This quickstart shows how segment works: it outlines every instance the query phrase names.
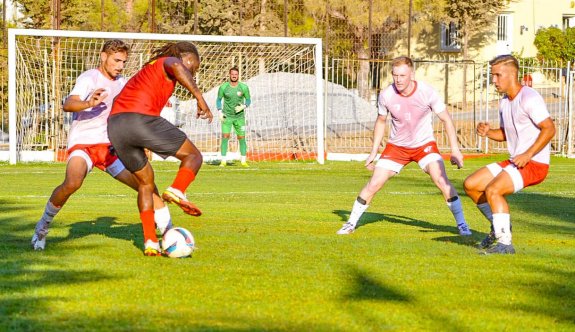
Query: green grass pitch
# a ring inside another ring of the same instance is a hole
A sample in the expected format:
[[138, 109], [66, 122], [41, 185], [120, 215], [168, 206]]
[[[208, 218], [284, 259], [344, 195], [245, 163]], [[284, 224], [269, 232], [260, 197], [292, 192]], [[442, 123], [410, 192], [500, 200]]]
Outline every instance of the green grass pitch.
[[[452, 216], [431, 180], [413, 163], [390, 181], [373, 201], [355, 233], [347, 237], [334, 234], [346, 219], [356, 195], [371, 175], [360, 162], [292, 163], [252, 163], [250, 169], [204, 165], [187, 194], [205, 212], [201, 218], [192, 218], [170, 205], [173, 222], [192, 231], [199, 249], [188, 259], [142, 256], [142, 235], [134, 192], [95, 169], [54, 221], [44, 253], [32, 251], [30, 244], [33, 229], [53, 188], [63, 180], [65, 164], [0, 165], [0, 331], [419, 331], [575, 331], [575, 160], [554, 158], [547, 181], [509, 197], [517, 255], [481, 256], [474, 245], [483, 238], [490, 227], [461, 188], [464, 178], [478, 168], [503, 156], [489, 158], [469, 159], [460, 171], [447, 164], [449, 177], [461, 194], [466, 216], [474, 235], [469, 239], [459, 238]], [[155, 163], [157, 185], [161, 191], [172, 182], [178, 163]]]

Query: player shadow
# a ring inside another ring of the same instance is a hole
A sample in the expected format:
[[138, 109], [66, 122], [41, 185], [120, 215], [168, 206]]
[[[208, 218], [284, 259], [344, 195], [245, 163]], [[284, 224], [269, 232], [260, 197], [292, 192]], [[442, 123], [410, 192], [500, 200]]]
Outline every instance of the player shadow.
[[413, 300], [411, 296], [405, 292], [387, 285], [369, 275], [368, 273], [361, 271], [355, 267], [349, 266], [346, 274], [350, 283], [348, 286], [348, 290], [342, 294], [342, 300], [350, 300], [355, 301], [368, 300], [394, 302], [409, 302]]
[[[377, 315], [370, 311], [361, 310], [361, 307], [365, 301], [372, 302], [377, 302], [395, 305], [408, 305], [413, 312], [438, 326], [442, 326], [446, 330], [460, 331], [465, 330], [458, 320], [444, 314], [443, 310], [431, 307], [420, 301], [414, 293], [400, 287], [394, 286], [397, 283], [393, 275], [374, 276], [370, 273], [355, 266], [348, 265], [344, 271], [346, 283], [343, 288], [343, 291], [338, 302], [341, 305], [346, 306], [348, 310], [354, 312], [354, 319], [365, 324], [365, 326], [370, 326], [382, 319]], [[381, 325], [379, 330], [388, 330]]]
[[128, 241], [130, 241], [136, 248], [141, 249], [143, 241], [142, 228], [141, 223], [133, 224], [128, 224], [116, 223], [116, 217], [103, 216], [105, 217], [99, 217], [94, 220], [88, 220], [74, 223], [70, 227], [69, 233], [66, 237], [54, 238], [48, 238], [49, 243], [60, 243], [96, 234], [103, 235], [110, 238]]
[[[411, 226], [419, 228], [421, 232], [430, 232], [453, 233], [451, 236], [443, 236], [432, 239], [438, 241], [449, 242], [462, 245], [475, 247], [479, 239], [481, 239], [486, 236], [486, 233], [481, 233], [477, 234], [474, 232], [472, 236], [466, 237], [459, 236], [459, 230], [455, 225], [451, 226], [437, 224], [426, 221], [403, 216], [399, 215], [365, 212], [362, 216], [356, 227], [356, 230], [371, 223], [382, 222], [386, 222]], [[347, 221], [350, 212], [345, 210], [334, 210], [333, 213], [339, 216], [343, 222]]]

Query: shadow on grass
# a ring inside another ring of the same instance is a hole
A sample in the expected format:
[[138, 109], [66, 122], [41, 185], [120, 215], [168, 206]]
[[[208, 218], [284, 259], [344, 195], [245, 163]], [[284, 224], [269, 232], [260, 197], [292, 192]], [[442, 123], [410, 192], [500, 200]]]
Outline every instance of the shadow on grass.
[[[483, 233], [475, 234], [471, 237], [460, 237], [458, 228], [455, 226], [440, 225], [421, 220], [403, 216], [390, 214], [384, 214], [369, 212], [365, 212], [358, 223], [356, 230], [368, 224], [379, 222], [385, 222], [410, 226], [420, 228], [419, 232], [435, 232], [454, 233], [454, 236], [446, 236], [435, 238], [434, 240], [459, 244], [469, 246], [474, 246], [477, 240], [483, 238], [487, 233]], [[334, 210], [333, 213], [339, 216], [343, 222], [347, 221], [350, 212], [345, 210]]]
[[[0, 231], [3, 235], [3, 240], [0, 245], [3, 255], [0, 260], [0, 331], [30, 331], [51, 330], [43, 324], [35, 323], [33, 317], [37, 314], [41, 315], [51, 310], [49, 303], [56, 301], [66, 301], [57, 297], [37, 296], [46, 287], [90, 283], [106, 280], [112, 277], [98, 270], [88, 269], [67, 270], [59, 269], [59, 260], [65, 260], [70, 253], [66, 251], [59, 251], [57, 260], [51, 255], [40, 252], [33, 254], [30, 242], [34, 227], [30, 222], [22, 222], [23, 211], [31, 209], [17, 201], [0, 200]], [[27, 235], [16, 235], [23, 232]]]
[[368, 273], [360, 270], [354, 267], [348, 267], [348, 271], [346, 272], [349, 276], [350, 284], [346, 286], [350, 289], [342, 295], [342, 302], [349, 304], [349, 310], [354, 312], [355, 319], [362, 321], [364, 326], [375, 326], [377, 330], [397, 330], [397, 326], [391, 325], [387, 325], [382, 322], [382, 318], [376, 314], [363, 310], [361, 301], [375, 301], [390, 304], [399, 304], [405, 306], [406, 310], [415, 314], [419, 317], [423, 317], [430, 322], [431, 330], [459, 331], [463, 331], [464, 329], [460, 322], [455, 318], [444, 314], [443, 310], [420, 303], [416, 296], [411, 294], [406, 291], [387, 285], [383, 282], [373, 277]]
[[[545, 315], [561, 322], [566, 323], [575, 324], [575, 310], [572, 309], [575, 307], [575, 288], [573, 287], [575, 280], [575, 271], [556, 268], [551, 267], [547, 264], [540, 264], [538, 265], [531, 264], [523, 266], [525, 270], [531, 273], [535, 270], [541, 276], [541, 280], [548, 280], [550, 275], [553, 281], [532, 283], [525, 280], [518, 280], [524, 287], [529, 289], [536, 297], [541, 299], [541, 301], [520, 305], [521, 310], [527, 311], [539, 315]], [[569, 258], [570, 262], [575, 261], [575, 255], [573, 255]]]
[[390, 301], [397, 302], [409, 302], [413, 300], [409, 295], [401, 291], [386, 285], [372, 277], [368, 274], [353, 267], [350, 267], [348, 272], [351, 285], [348, 285], [349, 291], [342, 295], [344, 300], [352, 300], [356, 301], [361, 300]]
[[64, 238], [49, 238], [48, 240], [51, 244], [55, 244], [95, 234], [100, 234], [110, 238], [130, 241], [136, 248], [143, 249], [143, 235], [142, 226], [140, 223], [134, 224], [122, 224], [115, 222], [116, 218], [114, 217], [98, 217], [97, 219], [92, 221], [88, 220], [74, 223], [70, 226], [70, 230], [68, 236]]
[[[519, 210], [532, 216], [532, 220], [527, 220], [533, 227], [537, 227], [541, 230], [555, 233], [559, 232], [572, 234], [575, 230], [575, 198], [541, 194], [536, 192], [522, 192], [520, 193], [508, 197], [512, 219], [513, 217], [513, 212]], [[566, 223], [565, 225], [555, 224], [551, 226], [538, 223], [541, 219], [547, 220], [552, 219]], [[518, 222], [522, 222], [520, 219]]]

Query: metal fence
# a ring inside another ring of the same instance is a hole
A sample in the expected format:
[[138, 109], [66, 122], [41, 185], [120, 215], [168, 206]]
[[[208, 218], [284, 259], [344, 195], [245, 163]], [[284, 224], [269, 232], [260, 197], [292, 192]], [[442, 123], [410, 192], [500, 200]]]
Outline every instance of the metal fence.
[[[365, 61], [352, 59], [326, 59], [324, 76], [328, 78], [326, 85], [326, 110], [325, 114], [326, 132], [326, 151], [333, 153], [369, 153], [372, 145], [372, 132], [377, 113], [377, 96], [382, 89], [392, 83], [390, 61], [378, 60]], [[489, 64], [476, 62], [415, 60], [415, 78], [431, 84], [442, 96], [454, 121], [460, 146], [465, 153], [507, 153], [506, 144], [482, 138], [475, 134], [476, 123], [486, 121], [494, 125], [499, 125], [498, 106], [501, 97], [490, 84]], [[573, 76], [566, 67], [558, 63], [547, 63], [530, 60], [521, 60], [519, 75], [523, 83], [531, 86], [542, 95], [557, 129], [557, 133], [551, 143], [551, 150], [553, 154], [573, 155], [574, 142], [571, 134], [573, 126]], [[435, 116], [434, 128], [438, 145], [441, 150], [449, 150], [449, 143], [443, 126]], [[346, 112], [334, 113], [331, 106], [343, 103], [347, 103]], [[342, 97], [341, 87], [345, 88], [346, 98]]]
[[[326, 152], [334, 154], [366, 154], [371, 150], [373, 126], [377, 115], [377, 97], [380, 91], [392, 82], [390, 61], [382, 60], [360, 60], [348, 58], [337, 58], [326, 56], [324, 62], [325, 94], [325, 111], [324, 115]], [[453, 118], [461, 148], [465, 153], [506, 153], [505, 144], [483, 139], [476, 135], [475, 130], [478, 121], [488, 121], [494, 125], [498, 125], [498, 102], [500, 97], [490, 83], [488, 63], [416, 60], [416, 79], [425, 81], [437, 89], [445, 101]], [[571, 72], [569, 66], [556, 63], [542, 63], [525, 59], [521, 64], [520, 77], [524, 83], [533, 86], [543, 97], [558, 131], [553, 139], [551, 149], [554, 154], [572, 156], [575, 148], [573, 134], [573, 99], [575, 72]], [[8, 150], [7, 69], [5, 51], [0, 49], [0, 98], [0, 150]], [[449, 144], [442, 125], [435, 116], [434, 127], [439, 148], [445, 151], [449, 150]]]

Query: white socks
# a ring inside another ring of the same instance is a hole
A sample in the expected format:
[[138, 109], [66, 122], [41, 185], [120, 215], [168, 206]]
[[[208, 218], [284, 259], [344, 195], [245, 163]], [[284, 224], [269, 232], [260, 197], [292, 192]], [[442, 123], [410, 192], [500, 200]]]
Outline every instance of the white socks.
[[510, 227], [510, 215], [507, 213], [494, 213], [493, 216], [493, 225], [496, 238], [498, 242], [507, 245], [511, 245], [512, 237]]
[[351, 212], [349, 218], [347, 222], [351, 224], [355, 227], [361, 216], [369, 206], [370, 205], [360, 203], [356, 198], [356, 201], [355, 201]]
[[241, 156], [241, 163], [245, 163], [246, 161], [246, 156]]
[[61, 207], [59, 208], [55, 206], [50, 202], [52, 201], [48, 201], [45, 207], [44, 213], [43, 214], [41, 218], [43, 220], [47, 223], [52, 223], [53, 219], [57, 214], [60, 211]]
[[171, 222], [171, 218], [169, 210], [167, 206], [163, 206], [165, 207], [158, 209], [154, 211], [154, 218], [157, 228], [163, 233], [172, 226]]

